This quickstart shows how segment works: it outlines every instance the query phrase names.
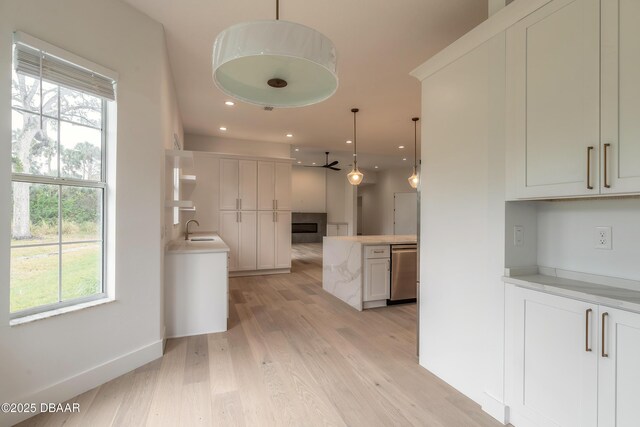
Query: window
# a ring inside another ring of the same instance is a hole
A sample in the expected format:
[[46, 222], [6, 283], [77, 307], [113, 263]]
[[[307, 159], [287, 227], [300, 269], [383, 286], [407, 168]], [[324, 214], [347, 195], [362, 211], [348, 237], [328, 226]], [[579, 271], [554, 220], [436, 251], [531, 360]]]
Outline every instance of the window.
[[[105, 296], [105, 201], [107, 187], [105, 149], [106, 138], [107, 102], [114, 97], [113, 82], [46, 52], [17, 42], [14, 47], [11, 101], [12, 113], [12, 223], [10, 287], [10, 311], [13, 318], [58, 308], [103, 297]], [[96, 78], [106, 80], [105, 91], [92, 82]]]

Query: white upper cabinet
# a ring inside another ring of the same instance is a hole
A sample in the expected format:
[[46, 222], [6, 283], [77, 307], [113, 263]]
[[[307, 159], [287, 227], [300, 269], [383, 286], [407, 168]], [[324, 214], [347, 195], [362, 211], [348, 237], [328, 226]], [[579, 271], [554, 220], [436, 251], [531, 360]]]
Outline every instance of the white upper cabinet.
[[274, 162], [264, 161], [258, 161], [258, 210], [275, 210], [275, 167]]
[[602, 177], [602, 193], [625, 193], [640, 192], [640, 24], [640, 0], [602, 0], [602, 112], [602, 163], [600, 172]]
[[289, 163], [275, 163], [275, 187], [274, 191], [276, 204], [276, 209], [287, 211], [292, 209], [292, 200], [291, 196], [292, 192], [292, 165]]
[[258, 164], [258, 210], [282, 210], [286, 211], [291, 210], [291, 193], [292, 189], [291, 176], [291, 164], [278, 162], [260, 161]]
[[600, 86], [599, 69], [600, 60], [599, 17], [599, 0], [555, 0], [520, 21], [507, 31], [507, 141], [514, 151], [517, 173], [517, 198], [577, 196], [599, 194], [599, 110]]
[[256, 160], [220, 159], [220, 210], [256, 210], [257, 182]]

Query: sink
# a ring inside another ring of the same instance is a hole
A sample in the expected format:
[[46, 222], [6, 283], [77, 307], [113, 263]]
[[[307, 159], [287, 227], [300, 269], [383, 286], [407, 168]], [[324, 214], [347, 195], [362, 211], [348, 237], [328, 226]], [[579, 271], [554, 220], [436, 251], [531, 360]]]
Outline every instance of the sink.
[[198, 237], [194, 238], [190, 238], [189, 241], [194, 242], [204, 242], [215, 241], [216, 239], [212, 237]]

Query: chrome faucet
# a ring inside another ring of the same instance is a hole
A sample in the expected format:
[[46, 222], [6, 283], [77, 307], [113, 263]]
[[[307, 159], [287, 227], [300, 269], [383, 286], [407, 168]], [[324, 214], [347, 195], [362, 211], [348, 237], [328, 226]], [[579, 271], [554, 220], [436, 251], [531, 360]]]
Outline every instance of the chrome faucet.
[[188, 221], [187, 222], [185, 226], [185, 240], [189, 241], [189, 227], [190, 223], [194, 222], [198, 226], [200, 226], [199, 222], [196, 220], [192, 219]]

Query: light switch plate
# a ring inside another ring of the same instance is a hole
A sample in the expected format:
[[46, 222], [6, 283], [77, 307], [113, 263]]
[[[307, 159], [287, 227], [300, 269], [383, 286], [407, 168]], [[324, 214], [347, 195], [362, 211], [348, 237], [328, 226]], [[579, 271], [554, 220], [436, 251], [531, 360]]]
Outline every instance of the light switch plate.
[[524, 245], [524, 228], [525, 227], [516, 225], [513, 230], [514, 230], [514, 245], [518, 247], [520, 247]]
[[610, 226], [602, 227], [596, 227], [595, 238], [595, 243], [594, 247], [597, 249], [610, 250], [612, 249], [612, 229]]

